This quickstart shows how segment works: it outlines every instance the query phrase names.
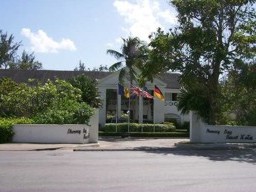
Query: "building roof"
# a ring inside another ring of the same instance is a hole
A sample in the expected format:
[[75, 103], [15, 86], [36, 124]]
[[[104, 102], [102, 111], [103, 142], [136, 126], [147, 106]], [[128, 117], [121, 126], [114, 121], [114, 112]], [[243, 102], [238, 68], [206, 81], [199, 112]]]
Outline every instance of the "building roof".
[[157, 77], [159, 79], [167, 84], [166, 88], [173, 89], [180, 89], [181, 85], [180, 87], [179, 79], [180, 75], [179, 73], [172, 73], [166, 72], [168, 73], [163, 73]]
[[[89, 71], [66, 71], [46, 70], [18, 70], [0, 69], [0, 79], [3, 78], [9, 78], [16, 82], [20, 83], [23, 82], [28, 82], [28, 79], [36, 79], [42, 82], [46, 82], [48, 79], [53, 80], [57, 78], [65, 80], [67, 80], [79, 75], [85, 75], [90, 78], [93, 79], [98, 79], [98, 80], [106, 77], [112, 73], [112, 72]], [[167, 88], [174, 89], [178, 89], [180, 88], [180, 84], [178, 80], [180, 75], [181, 74], [173, 73], [164, 73], [156, 77], [167, 84]]]

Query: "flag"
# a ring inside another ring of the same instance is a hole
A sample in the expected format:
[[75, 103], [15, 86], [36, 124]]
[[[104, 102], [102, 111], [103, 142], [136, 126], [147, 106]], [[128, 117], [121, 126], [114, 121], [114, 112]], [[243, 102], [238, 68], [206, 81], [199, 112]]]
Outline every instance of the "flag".
[[154, 92], [154, 96], [163, 101], [165, 100], [163, 99], [165, 99], [163, 94], [159, 88], [155, 85]]
[[139, 87], [133, 86], [132, 85], [131, 91], [131, 95], [132, 97], [136, 96], [140, 96], [142, 91]]
[[124, 88], [124, 95], [127, 99], [128, 98], [130, 97], [130, 93], [129, 88]]
[[122, 96], [126, 96], [124, 97], [129, 98], [130, 97], [130, 93], [129, 88], [125, 88], [124, 86], [119, 83], [118, 84], [118, 94]]
[[141, 94], [144, 98], [151, 99], [153, 99], [153, 97], [149, 92], [148, 94], [148, 90], [147, 87], [144, 87]]
[[142, 90], [141, 88], [134, 86], [131, 88], [131, 96], [141, 96], [145, 98], [152, 99], [153, 99], [153, 96], [146, 91], [147, 90]]
[[118, 84], [118, 94], [120, 95], [124, 95], [124, 88], [119, 82]]

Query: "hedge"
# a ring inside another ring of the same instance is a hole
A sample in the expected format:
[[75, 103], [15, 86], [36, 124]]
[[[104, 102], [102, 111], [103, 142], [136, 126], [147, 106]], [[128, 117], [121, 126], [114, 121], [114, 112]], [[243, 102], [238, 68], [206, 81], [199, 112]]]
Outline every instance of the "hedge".
[[189, 133], [185, 131], [173, 132], [142, 132], [144, 133], [138, 132], [123, 133], [117, 132], [104, 132], [100, 131], [99, 134], [99, 136], [110, 136], [125, 137], [129, 137], [127, 136], [134, 137], [164, 137], [181, 138], [187, 138], [189, 137]]
[[14, 124], [27, 124], [32, 123], [32, 120], [27, 118], [0, 118], [0, 143], [6, 143], [11, 141], [14, 134], [13, 130], [12, 128]]
[[[129, 126], [129, 132], [172, 132], [176, 130], [174, 125], [172, 123], [158, 124], [146, 124], [130, 123]], [[108, 132], [115, 132], [124, 133], [128, 132], [128, 123], [108, 123], [110, 124], [106, 124], [102, 129], [101, 127], [101, 131]]]

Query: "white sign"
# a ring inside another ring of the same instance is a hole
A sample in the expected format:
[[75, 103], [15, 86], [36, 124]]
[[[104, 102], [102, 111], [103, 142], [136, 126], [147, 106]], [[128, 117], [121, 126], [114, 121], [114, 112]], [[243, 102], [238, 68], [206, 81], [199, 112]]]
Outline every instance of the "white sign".
[[54, 124], [20, 124], [18, 125], [14, 125], [13, 129], [15, 133], [14, 137], [13, 138], [13, 142], [38, 143], [88, 143], [89, 141], [89, 128], [87, 125], [77, 124], [66, 124], [62, 125]]
[[190, 115], [190, 141], [192, 142], [207, 143], [252, 143], [256, 142], [256, 127], [252, 126], [236, 126], [214, 125], [209, 125], [202, 122], [199, 116], [195, 112], [191, 112]]
[[256, 142], [256, 127], [238, 126], [217, 126], [205, 125], [202, 129], [202, 141], [205, 142], [236, 142], [240, 143], [247, 142]]
[[95, 110], [95, 113], [90, 119], [89, 125], [81, 124], [22, 124], [14, 125], [13, 130], [14, 131], [13, 142], [32, 143], [97, 143], [98, 141], [99, 114], [98, 110]]

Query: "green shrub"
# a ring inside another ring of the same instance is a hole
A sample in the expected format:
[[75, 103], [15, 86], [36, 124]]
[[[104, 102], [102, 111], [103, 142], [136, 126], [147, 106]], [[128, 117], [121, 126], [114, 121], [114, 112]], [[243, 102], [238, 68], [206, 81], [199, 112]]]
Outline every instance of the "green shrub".
[[54, 108], [49, 109], [46, 111], [35, 116], [34, 119], [35, 123], [42, 124], [88, 124], [90, 118], [93, 114], [93, 110], [90, 106], [85, 103], [81, 103], [75, 102], [68, 101], [57, 104]]
[[81, 90], [81, 95], [82, 101], [94, 108], [98, 108], [102, 106], [101, 101], [97, 86], [97, 81], [90, 78], [84, 75], [79, 75], [81, 76], [77, 76], [69, 80], [72, 86]]
[[[173, 124], [172, 123], [164, 124], [146, 124], [130, 123], [129, 128], [129, 132], [171, 132], [175, 131], [175, 128]], [[128, 123], [108, 123], [110, 124], [106, 124], [101, 130], [102, 130], [105, 132], [118, 132], [123, 133], [128, 132]]]
[[29, 124], [34, 122], [30, 119], [26, 118], [0, 118], [0, 143], [4, 143], [9, 142], [11, 141], [14, 134], [14, 133], [12, 128], [14, 124]]
[[[93, 109], [89, 105], [82, 101], [81, 95], [82, 93], [80, 89], [74, 87], [69, 83], [63, 80], [57, 79], [53, 81], [48, 80], [45, 84], [36, 83], [32, 86], [22, 83], [18, 84], [8, 79], [0, 80], [0, 117], [25, 117], [33, 119], [37, 123], [48, 124], [46, 123], [57, 124], [75, 124], [80, 123], [84, 124], [88, 123], [90, 118], [93, 113]], [[10, 86], [13, 89], [9, 89]]]
[[129, 133], [109, 132], [99, 132], [99, 136], [114, 136], [121, 137], [125, 136], [138, 137], [164, 137], [181, 138], [188, 138], [189, 136], [188, 132], [149, 132], [133, 132]]

